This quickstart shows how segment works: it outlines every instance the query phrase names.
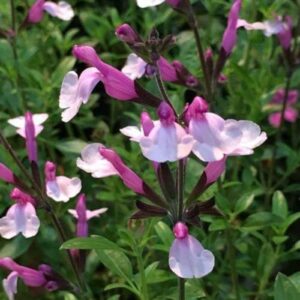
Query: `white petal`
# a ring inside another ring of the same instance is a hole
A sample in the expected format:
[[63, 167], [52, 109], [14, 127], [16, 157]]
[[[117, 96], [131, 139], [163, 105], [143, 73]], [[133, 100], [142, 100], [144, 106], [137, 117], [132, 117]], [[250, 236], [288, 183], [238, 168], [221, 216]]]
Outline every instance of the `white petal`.
[[[24, 138], [26, 137], [25, 134], [25, 118], [24, 116], [21, 116], [11, 119], [8, 120], [8, 123], [13, 126], [17, 128], [16, 132]], [[40, 125], [43, 123], [47, 120], [48, 116], [48, 114], [43, 113], [41, 114], [33, 114], [32, 117], [33, 122], [35, 130], [35, 136], [36, 136], [42, 131], [44, 127]]]
[[21, 233], [22, 233], [24, 237], [28, 238], [36, 235], [38, 231], [40, 224], [38, 217], [36, 216], [36, 212], [34, 207], [30, 202], [25, 204], [15, 204], [11, 206], [7, 212], [6, 216], [0, 219], [0, 233], [3, 238], [9, 239]]
[[121, 133], [126, 136], [130, 137], [131, 142], [132, 141], [139, 142], [141, 137], [143, 136], [143, 133], [138, 127], [134, 126], [128, 126], [121, 129], [120, 130]]
[[92, 177], [99, 178], [120, 174], [117, 171], [109, 161], [103, 158], [99, 152], [99, 148], [104, 146], [102, 144], [98, 143], [88, 144], [82, 151], [81, 154], [81, 158], [78, 158], [76, 162], [78, 167], [88, 173], [92, 173]]
[[17, 292], [17, 287], [18, 273], [14, 271], [8, 275], [8, 277], [3, 280], [3, 286], [6, 294], [9, 300], [14, 300], [14, 296]]
[[267, 138], [267, 136], [265, 132], [261, 132], [261, 128], [255, 123], [251, 121], [247, 121], [241, 120], [243, 121], [238, 121], [238, 126], [242, 133], [242, 138], [240, 142], [240, 146], [252, 149], [257, 147], [261, 145]]
[[134, 80], [138, 78], [140, 78], [144, 75], [146, 66], [147, 64], [144, 60], [137, 56], [137, 55], [133, 53], [128, 56], [125, 66], [121, 69], [122, 73], [129, 77], [130, 79]]
[[64, 1], [57, 2], [59, 3], [57, 4], [55, 3], [50, 1], [46, 1], [43, 6], [43, 9], [48, 12], [51, 16], [56, 17], [62, 20], [68, 21], [72, 19], [74, 15], [74, 12], [70, 4]]
[[63, 176], [58, 176], [57, 178], [56, 176], [56, 181], [51, 181], [47, 182], [46, 186], [47, 190], [47, 195], [54, 200], [58, 202], [65, 202], [69, 201], [72, 197], [76, 196], [80, 191], [82, 186], [81, 185], [81, 180], [78, 178], [70, 178]]
[[100, 208], [102, 209], [92, 210], [94, 211], [88, 210], [86, 212], [87, 220], [90, 220], [91, 218], [98, 217], [102, 214], [106, 212], [109, 209], [107, 208]]
[[207, 162], [211, 162], [221, 160], [224, 156], [224, 154], [219, 148], [211, 146], [207, 144], [198, 142], [195, 142], [194, 146], [193, 147], [193, 153], [201, 160]]
[[13, 126], [17, 128], [24, 128], [25, 126], [25, 118], [24, 116], [21, 116], [11, 119], [8, 120], [8, 123]]
[[68, 211], [73, 217], [77, 219], [78, 217], [78, 215], [75, 209], [68, 209]]
[[101, 74], [96, 68], [90, 67], [92, 68], [88, 68], [82, 72], [79, 78], [76, 72], [72, 71], [68, 72], [65, 76], [62, 83], [59, 100], [59, 108], [65, 109], [62, 114], [62, 119], [65, 123], [69, 121], [77, 114], [82, 103], [87, 103], [88, 100], [94, 88], [101, 79]]
[[183, 158], [188, 156], [193, 147], [194, 139], [184, 131], [184, 129], [178, 124], [174, 123], [173, 125], [165, 126], [161, 125], [160, 121], [154, 121], [154, 127], [148, 136], [145, 136], [140, 139], [140, 145], [144, 156], [150, 160], [157, 162], [175, 161]]
[[166, 1], [164, 0], [137, 0], [137, 5], [141, 8], [151, 7], [154, 6], [158, 5]]
[[200, 242], [189, 234], [186, 238], [182, 239], [175, 239], [171, 247], [169, 255], [169, 265], [171, 270], [178, 276], [182, 278], [200, 278], [208, 274], [213, 270], [214, 264], [214, 255], [209, 251], [204, 249]]

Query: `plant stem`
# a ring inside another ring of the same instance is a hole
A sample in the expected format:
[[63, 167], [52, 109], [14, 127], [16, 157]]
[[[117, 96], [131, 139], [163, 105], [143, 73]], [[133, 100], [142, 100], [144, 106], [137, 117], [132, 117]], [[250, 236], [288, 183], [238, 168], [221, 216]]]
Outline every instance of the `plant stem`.
[[146, 281], [144, 265], [142, 257], [142, 251], [138, 245], [136, 243], [136, 253], [138, 265], [141, 281], [141, 286], [142, 300], [148, 300], [149, 298], [148, 294], [147, 281]]
[[16, 76], [16, 80], [15, 84], [18, 95], [20, 102], [20, 106], [25, 113], [26, 107], [26, 103], [24, 100], [24, 98], [22, 90], [20, 87], [20, 83], [19, 66], [19, 62], [17, 50], [16, 39], [17, 34], [16, 29], [17, 28], [16, 23], [15, 4], [14, 0], [10, 0], [11, 18], [11, 28], [13, 31], [13, 36], [10, 37], [9, 40], [11, 47], [12, 47], [13, 55], [15, 63]]
[[185, 280], [182, 278], [178, 278], [179, 295], [178, 299], [181, 300], [185, 300]]
[[[185, 174], [184, 165], [184, 160], [182, 159], [178, 161], [177, 176], [177, 195], [178, 213], [177, 215], [178, 221], [182, 221], [183, 217], [184, 203], [184, 172]], [[181, 300], [185, 300], [185, 280], [182, 278], [178, 278], [178, 299]]]
[[177, 114], [168, 96], [165, 88], [164, 85], [163, 81], [162, 81], [159, 69], [156, 64], [156, 68], [157, 70], [155, 75], [155, 79], [159, 90], [164, 101], [165, 101], [169, 104], [173, 111], [176, 116], [177, 116]]
[[228, 258], [229, 264], [231, 268], [231, 279], [232, 283], [233, 291], [235, 295], [235, 299], [238, 300], [240, 299], [240, 294], [238, 284], [238, 278], [236, 269], [235, 258], [235, 250], [232, 244], [232, 241], [235, 240], [231, 238], [231, 228], [227, 228], [226, 233], [226, 238], [227, 248]]
[[[8, 152], [12, 158], [16, 163], [25, 177], [29, 180], [32, 186], [37, 194], [42, 201], [44, 207], [49, 214], [52, 222], [57, 231], [62, 242], [66, 242], [67, 240], [62, 226], [55, 214], [50, 203], [49, 203], [45, 194], [43, 190], [35, 181], [31, 176], [31, 175], [26, 169], [18, 158], [16, 154], [11, 146], [0, 130], [0, 142]], [[70, 251], [67, 251], [68, 256], [70, 264], [72, 268], [81, 291], [85, 289], [85, 285], [79, 273], [79, 271]]]
[[183, 213], [183, 206], [184, 188], [184, 162], [182, 158], [178, 163], [177, 178], [177, 198], [178, 208], [178, 212], [177, 217], [178, 215], [178, 221], [182, 221]]
[[274, 179], [275, 164], [277, 152], [278, 144], [280, 141], [284, 124], [284, 115], [287, 107], [288, 97], [290, 87], [291, 83], [291, 80], [293, 73], [290, 69], [287, 72], [285, 89], [283, 103], [280, 115], [280, 124], [276, 134], [275, 141], [272, 153], [271, 161], [271, 165], [269, 169], [268, 177], [267, 192], [267, 198], [265, 199], [269, 199], [270, 195], [270, 191], [272, 191], [273, 177]]
[[196, 17], [196, 16], [192, 7], [189, 0], [185, 0], [185, 2], [187, 6], [187, 12], [186, 16], [188, 20], [189, 25], [191, 28], [193, 32], [195, 40], [199, 59], [203, 73], [204, 77], [206, 94], [206, 98], [210, 103], [212, 100], [212, 96], [211, 79], [206, 65], [204, 53], [201, 40], [200, 35], [198, 28], [198, 23]]

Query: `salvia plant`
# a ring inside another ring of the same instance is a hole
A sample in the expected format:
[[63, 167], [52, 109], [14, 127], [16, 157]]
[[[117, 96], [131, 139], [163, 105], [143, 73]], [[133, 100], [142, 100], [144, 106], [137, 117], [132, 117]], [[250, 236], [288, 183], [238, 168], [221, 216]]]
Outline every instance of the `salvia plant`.
[[1, 93], [0, 166], [1, 191], [0, 246], [0, 265], [3, 287], [1, 299], [162, 299], [300, 299], [299, 237], [296, 225], [299, 218], [299, 168], [300, 164], [298, 111], [300, 1], [236, 0], [229, 1], [151, 0], [111, 1], [11, 1], [0, 4]]

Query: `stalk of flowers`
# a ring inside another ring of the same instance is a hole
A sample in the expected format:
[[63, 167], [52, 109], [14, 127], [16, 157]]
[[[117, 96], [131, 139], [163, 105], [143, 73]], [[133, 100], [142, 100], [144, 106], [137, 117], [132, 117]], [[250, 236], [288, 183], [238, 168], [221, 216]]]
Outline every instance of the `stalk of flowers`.
[[[145, 134], [145, 129], [131, 126], [120, 130], [134, 142], [139, 143], [142, 153], [146, 158], [160, 166], [164, 165], [168, 162], [184, 161], [193, 153], [202, 161], [209, 162], [186, 204], [182, 203], [181, 211], [174, 207], [174, 203], [178, 200], [167, 197], [175, 193], [173, 187], [165, 183], [164, 187], [172, 189], [165, 193], [162, 189], [160, 197], [137, 175], [125, 165], [115, 151], [106, 148], [100, 144], [92, 144], [85, 147], [77, 161], [77, 166], [97, 178], [117, 175], [121, 178], [125, 185], [136, 193], [145, 197], [152, 201], [152, 206], [141, 201], [137, 202], [138, 211], [131, 217], [136, 218], [143, 218], [170, 215], [174, 228], [175, 240], [170, 252], [169, 262], [171, 270], [178, 276], [184, 278], [201, 277], [211, 272], [214, 265], [214, 259], [212, 253], [204, 249], [200, 243], [188, 234], [188, 228], [186, 224], [195, 224], [199, 214], [204, 213], [217, 213], [212, 202], [200, 205], [195, 201], [203, 191], [218, 179], [225, 169], [225, 158], [229, 156], [253, 154], [253, 149], [262, 144], [266, 138], [266, 134], [261, 132], [259, 126], [250, 121], [225, 120], [215, 114], [207, 112], [208, 107], [205, 101], [197, 96], [186, 112], [186, 128], [176, 122], [176, 117], [171, 108], [166, 102], [162, 102], [158, 109], [159, 120], [154, 120], [152, 129]], [[177, 182], [177, 189], [183, 189]], [[157, 201], [159, 197], [165, 200]]]
[[[7, 240], [21, 234], [26, 238], [30, 238], [37, 235], [40, 225], [40, 221], [37, 214], [37, 209], [44, 209], [48, 212], [50, 217], [62, 240], [65, 241], [66, 237], [59, 220], [57, 218], [47, 197], [57, 202], [66, 202], [79, 193], [81, 189], [81, 182], [79, 178], [70, 178], [63, 176], [56, 176], [56, 165], [51, 162], [46, 162], [45, 167], [45, 175], [44, 180], [41, 180], [38, 165], [38, 156], [37, 137], [43, 129], [43, 124], [49, 116], [46, 114], [32, 114], [26, 111], [25, 115], [8, 120], [9, 124], [17, 128], [16, 132], [23, 138], [24, 138], [29, 162], [31, 167], [32, 176], [27, 170], [17, 156], [5, 137], [0, 132], [0, 139], [2, 144], [10, 154], [26, 178], [26, 181], [18, 177], [8, 168], [4, 164], [0, 163], [0, 178], [4, 181], [14, 186], [10, 196], [15, 202], [8, 210], [5, 216], [0, 219], [0, 235]], [[16, 283], [18, 277], [22, 278], [27, 285], [26, 280], [20, 274], [17, 267], [8, 267], [4, 266], [19, 274], [14, 273], [6, 280], [4, 285], [8, 296], [12, 299], [16, 289]], [[56, 286], [53, 290], [63, 287], [70, 287], [69, 284]], [[77, 276], [77, 266], [71, 261], [75, 272]], [[49, 283], [46, 281], [36, 286], [44, 286]], [[54, 273], [49, 271], [48, 274], [52, 279]], [[78, 276], [78, 283], [81, 284]]]

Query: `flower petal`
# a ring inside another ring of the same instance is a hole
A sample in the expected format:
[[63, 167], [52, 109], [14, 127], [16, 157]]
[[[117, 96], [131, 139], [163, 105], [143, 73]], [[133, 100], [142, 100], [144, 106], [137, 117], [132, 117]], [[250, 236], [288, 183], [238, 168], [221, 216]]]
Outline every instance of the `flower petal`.
[[166, 1], [164, 0], [137, 0], [137, 4], [140, 8], [144, 8], [149, 7], [160, 5], [162, 3]]
[[78, 158], [76, 164], [77, 162], [77, 167], [78, 167], [88, 173], [92, 173], [92, 177], [96, 178], [100, 178], [119, 174], [118, 172], [109, 161], [104, 158], [99, 152], [99, 148], [104, 147], [102, 144], [98, 143], [94, 143], [86, 146], [81, 152], [81, 158]]
[[17, 287], [18, 273], [14, 271], [9, 274], [8, 277], [3, 280], [3, 286], [6, 294], [9, 300], [14, 300], [14, 296], [17, 292]]
[[140, 78], [144, 75], [147, 63], [141, 58], [136, 55], [136, 54], [133, 53], [128, 56], [125, 66], [124, 66], [121, 71], [127, 76], [131, 79], [134, 80], [138, 78]]
[[43, 9], [48, 12], [51, 16], [56, 17], [62, 20], [67, 21], [71, 20], [74, 16], [74, 12], [70, 4], [64, 1], [57, 2], [59, 3], [57, 4], [55, 3], [50, 1], [46, 1], [43, 6]]
[[121, 129], [120, 130], [121, 133], [126, 136], [130, 137], [131, 142], [132, 141], [139, 142], [141, 138], [143, 135], [142, 131], [136, 126], [128, 126]]
[[92, 210], [94, 211], [88, 210], [86, 212], [87, 221], [88, 220], [92, 219], [90, 218], [98, 217], [102, 214], [106, 212], [109, 209], [107, 208], [100, 208], [102, 209]]
[[3, 238], [9, 239], [21, 233], [22, 233], [24, 237], [28, 238], [36, 235], [38, 231], [40, 225], [40, 221], [36, 215], [35, 207], [30, 203], [25, 204], [15, 204], [11, 206], [7, 212], [6, 216], [0, 219], [0, 233]]
[[58, 176], [55, 181], [48, 181], [46, 185], [47, 191], [47, 195], [54, 200], [60, 202], [60, 201], [65, 202], [69, 201], [72, 197], [76, 196], [80, 191], [82, 186], [81, 185], [81, 180], [78, 178], [70, 178], [63, 176]]
[[200, 278], [210, 273], [214, 266], [214, 255], [209, 251], [204, 249], [200, 242], [189, 234], [186, 238], [180, 239], [175, 239], [171, 247], [169, 255], [169, 264], [170, 268], [178, 277], [185, 278]]
[[68, 122], [77, 114], [82, 103], [86, 104], [94, 88], [101, 79], [101, 74], [96, 68], [90, 67], [92, 68], [88, 68], [82, 72], [79, 78], [76, 72], [72, 71], [68, 72], [65, 76], [62, 83], [59, 100], [59, 108], [65, 109], [62, 114], [62, 122]]

